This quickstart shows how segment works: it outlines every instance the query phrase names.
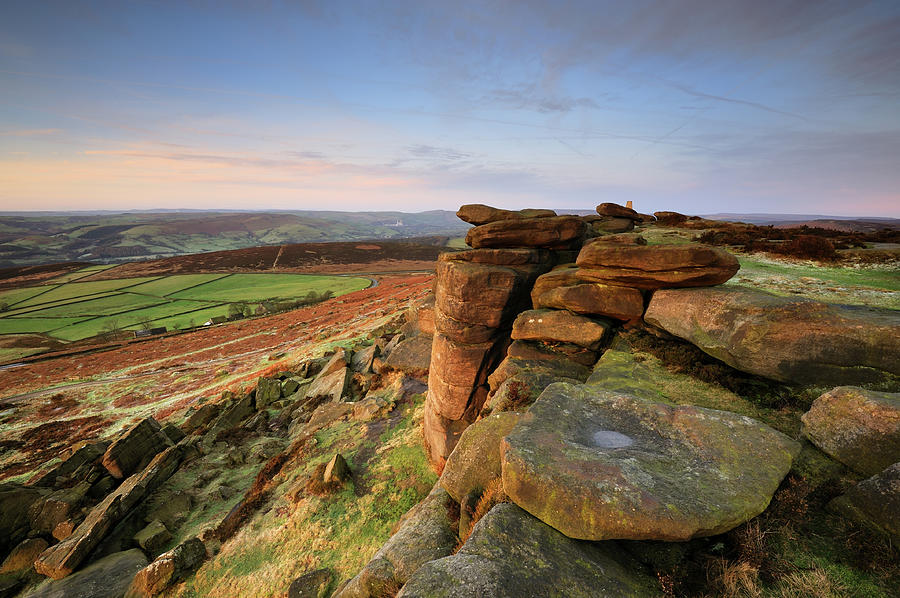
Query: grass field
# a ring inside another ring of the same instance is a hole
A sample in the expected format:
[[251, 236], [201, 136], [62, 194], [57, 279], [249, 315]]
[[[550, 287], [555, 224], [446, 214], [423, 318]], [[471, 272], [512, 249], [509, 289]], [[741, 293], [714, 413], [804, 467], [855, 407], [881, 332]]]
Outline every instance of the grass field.
[[42, 333], [63, 341], [76, 341], [114, 330], [129, 330], [150, 327], [183, 328], [201, 325], [212, 317], [228, 315], [231, 303], [253, 304], [271, 300], [294, 300], [304, 298], [311, 292], [319, 294], [329, 290], [335, 296], [367, 288], [371, 282], [366, 278], [293, 274], [193, 274], [78, 282], [84, 278], [100, 271], [106, 267], [90, 266], [48, 281], [43, 285], [0, 292], [0, 302], [7, 306], [0, 314], [0, 334]]

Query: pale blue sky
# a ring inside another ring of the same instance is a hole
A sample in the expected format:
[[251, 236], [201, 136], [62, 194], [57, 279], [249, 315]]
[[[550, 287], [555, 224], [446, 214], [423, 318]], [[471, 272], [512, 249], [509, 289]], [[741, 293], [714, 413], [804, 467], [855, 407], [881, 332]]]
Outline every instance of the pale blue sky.
[[507, 207], [589, 208], [600, 202], [633, 200], [640, 211], [671, 209], [689, 213], [762, 212], [900, 216], [900, 2], [756, 1], [518, 2], [45, 2], [33, 0], [0, 5], [0, 199], [4, 209], [254, 208], [427, 210], [477, 201]]

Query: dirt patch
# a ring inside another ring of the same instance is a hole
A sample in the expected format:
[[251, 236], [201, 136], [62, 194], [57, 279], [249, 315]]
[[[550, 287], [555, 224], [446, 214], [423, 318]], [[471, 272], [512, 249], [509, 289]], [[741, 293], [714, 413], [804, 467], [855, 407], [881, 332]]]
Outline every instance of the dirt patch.
[[358, 245], [354, 248], [358, 249], [365, 250], [380, 250], [382, 246], [370, 244], [360, 244], [362, 245]]
[[42, 419], [64, 415], [72, 416], [81, 410], [79, 403], [73, 398], [62, 393], [58, 393], [49, 397], [49, 401], [41, 406], [37, 411], [38, 417]]

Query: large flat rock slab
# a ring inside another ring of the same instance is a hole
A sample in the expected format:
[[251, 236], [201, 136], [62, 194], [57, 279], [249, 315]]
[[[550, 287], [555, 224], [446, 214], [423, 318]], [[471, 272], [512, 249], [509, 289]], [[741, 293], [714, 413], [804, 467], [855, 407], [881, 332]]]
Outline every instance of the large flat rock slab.
[[482, 204], [467, 204], [460, 207], [456, 215], [463, 221], [476, 225], [481, 225], [502, 220], [516, 220], [533, 218], [552, 217], [557, 216], [554, 211], [547, 209], [526, 209], [514, 211], [496, 208]]
[[616, 244], [605, 242], [601, 239], [584, 245], [575, 263], [580, 267], [576, 275], [582, 280], [645, 289], [712, 286], [723, 283], [733, 277], [740, 267], [736, 258], [725, 250], [715, 247], [694, 244], [680, 245], [660, 245], [646, 246], [627, 244]]
[[469, 230], [466, 237], [466, 243], [473, 248], [503, 248], [534, 247], [556, 249], [568, 249], [583, 242], [587, 228], [586, 224], [579, 216], [557, 216], [540, 218], [500, 220], [477, 226]]
[[900, 393], [889, 393], [870, 391], [850, 386], [836, 387], [816, 399], [808, 412], [802, 416], [802, 432], [812, 443], [838, 461], [859, 472], [868, 475], [875, 475], [893, 463], [900, 462]]
[[503, 488], [515, 503], [569, 537], [590, 540], [620, 539], [681, 541], [725, 532], [763, 512], [790, 466], [800, 444], [754, 419], [728, 412], [689, 406], [676, 406], [589, 386], [559, 383], [549, 386], [501, 443]]
[[895, 380], [900, 376], [900, 311], [829, 304], [803, 299], [780, 297], [752, 289], [733, 287], [723, 288], [663, 290], [654, 293], [644, 317], [645, 321], [694, 344], [707, 353], [740, 370], [781, 381], [821, 385], [842, 385]]
[[620, 558], [622, 551], [610, 543], [601, 544], [582, 542], [568, 538], [511, 504], [499, 504], [478, 522], [466, 544], [454, 555], [427, 563], [412, 576], [397, 596], [401, 598], [470, 598], [474, 597], [517, 598], [564, 596], [569, 598], [628, 597], [657, 596], [658, 592], [649, 578], [632, 563], [623, 562]]
[[514, 320], [511, 337], [517, 340], [568, 343], [595, 350], [607, 339], [611, 332], [611, 326], [609, 322], [574, 314], [563, 310], [539, 309], [523, 312]]

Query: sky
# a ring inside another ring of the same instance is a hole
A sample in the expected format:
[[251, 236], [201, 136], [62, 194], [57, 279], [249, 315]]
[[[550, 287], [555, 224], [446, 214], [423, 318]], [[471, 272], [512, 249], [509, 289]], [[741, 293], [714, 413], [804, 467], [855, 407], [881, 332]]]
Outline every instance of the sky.
[[467, 202], [507, 207], [590, 208], [601, 202], [633, 203], [638, 211], [674, 210], [686, 213], [788, 213], [900, 217], [900, 3], [896, 1], [765, 0], [551, 1], [297, 1], [289, 2], [4, 0], [0, 5], [0, 210], [197, 209], [453, 210]]

